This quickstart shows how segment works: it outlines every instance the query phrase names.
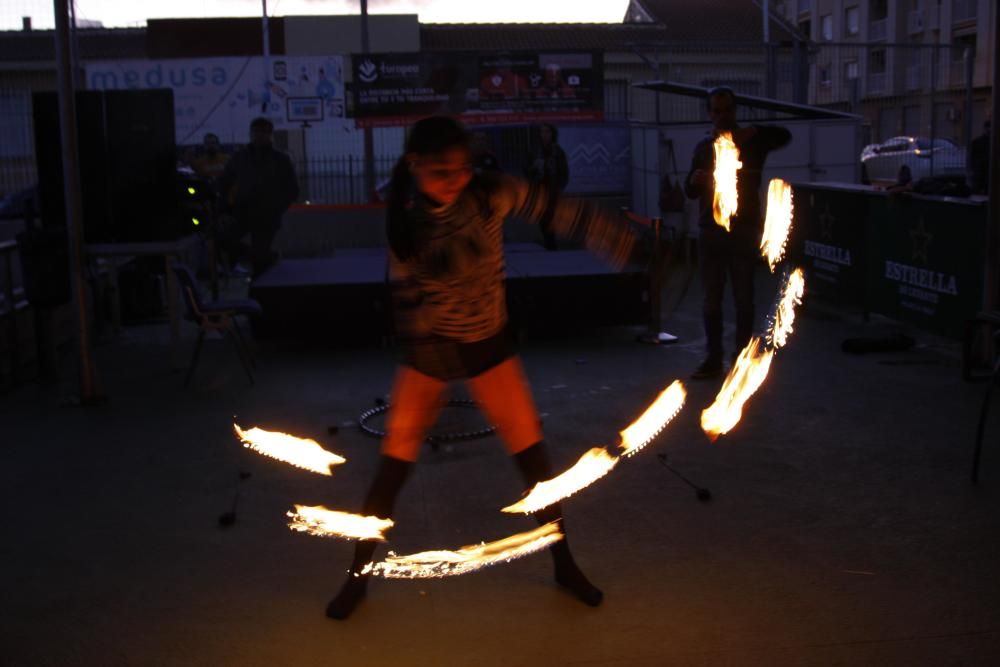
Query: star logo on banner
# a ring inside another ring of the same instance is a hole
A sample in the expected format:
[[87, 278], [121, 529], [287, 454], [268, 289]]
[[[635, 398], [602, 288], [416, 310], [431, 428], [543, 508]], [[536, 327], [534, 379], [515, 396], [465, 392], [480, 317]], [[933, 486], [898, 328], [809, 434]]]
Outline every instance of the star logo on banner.
[[835, 219], [830, 210], [829, 204], [826, 204], [823, 212], [818, 218], [820, 225], [820, 236], [822, 241], [827, 242], [832, 242], [833, 238], [833, 228], [835, 223]]
[[916, 227], [909, 232], [913, 246], [912, 249], [912, 260], [917, 261], [928, 262], [928, 257], [929, 245], [933, 238], [932, 234], [926, 230], [924, 217], [921, 217]]

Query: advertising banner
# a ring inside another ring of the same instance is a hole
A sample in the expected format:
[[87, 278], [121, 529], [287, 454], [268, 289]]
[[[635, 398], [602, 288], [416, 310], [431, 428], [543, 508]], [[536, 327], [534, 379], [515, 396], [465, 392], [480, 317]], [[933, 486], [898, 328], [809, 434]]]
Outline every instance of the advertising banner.
[[468, 124], [592, 121], [603, 119], [603, 61], [600, 52], [553, 52], [498, 54], [455, 53], [373, 54], [355, 57], [353, 87], [355, 121], [358, 127], [406, 125], [421, 117], [437, 113], [457, 114]]
[[306, 126], [345, 125], [345, 106], [342, 55], [328, 56], [273, 56], [267, 61], [269, 72], [265, 72], [265, 59], [261, 57], [235, 57], [191, 59], [99, 61], [86, 64], [86, 87], [93, 90], [120, 89], [169, 88], [174, 91], [177, 144], [199, 143], [206, 132], [216, 133], [224, 143], [240, 143], [247, 140], [250, 120], [261, 115], [270, 119], [278, 129]]

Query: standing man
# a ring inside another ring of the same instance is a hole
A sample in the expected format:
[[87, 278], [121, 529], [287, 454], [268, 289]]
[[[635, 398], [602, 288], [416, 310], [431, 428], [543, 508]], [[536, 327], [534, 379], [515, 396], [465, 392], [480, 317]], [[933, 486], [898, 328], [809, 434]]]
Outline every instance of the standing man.
[[[691, 167], [685, 182], [685, 194], [692, 199], [699, 198], [700, 254], [704, 295], [703, 316], [707, 345], [707, 356], [692, 376], [693, 380], [718, 377], [723, 372], [723, 324], [722, 301], [727, 274], [731, 277], [736, 313], [736, 333], [734, 343], [734, 358], [751, 339], [754, 323], [754, 270], [758, 261], [763, 219], [761, 210], [760, 191], [763, 165], [769, 152], [784, 146], [791, 140], [791, 133], [781, 126], [754, 125], [741, 128], [736, 122], [737, 97], [729, 87], [717, 87], [708, 92], [708, 110], [714, 132], [696, 145]], [[737, 172], [738, 212], [732, 217], [729, 232], [715, 222], [713, 214], [714, 176], [714, 141], [721, 132], [730, 132], [739, 151], [742, 168]]]
[[253, 120], [250, 126], [250, 143], [233, 155], [227, 164], [220, 181], [219, 190], [223, 198], [223, 207], [230, 210], [236, 221], [232, 229], [224, 233], [224, 239], [234, 258], [240, 241], [248, 232], [251, 236], [252, 277], [256, 277], [274, 263], [271, 247], [281, 225], [283, 214], [299, 195], [299, 188], [292, 163], [288, 155], [273, 148], [273, 124], [268, 119], [260, 117]]
[[552, 193], [550, 210], [545, 213], [539, 223], [545, 249], [552, 251], [557, 250], [556, 238], [551, 228], [553, 211], [559, 196], [569, 183], [569, 168], [566, 154], [558, 143], [558, 132], [555, 126], [548, 124], [542, 124], [539, 130], [539, 146], [529, 157], [529, 162], [525, 170], [525, 175], [530, 182], [542, 185], [548, 192]]

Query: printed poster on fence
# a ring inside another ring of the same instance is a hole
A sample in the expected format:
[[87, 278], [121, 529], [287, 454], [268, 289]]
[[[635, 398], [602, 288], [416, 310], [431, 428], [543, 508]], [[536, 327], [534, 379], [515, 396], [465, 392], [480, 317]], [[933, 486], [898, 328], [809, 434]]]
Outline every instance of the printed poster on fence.
[[86, 87], [90, 90], [172, 88], [174, 93], [176, 137], [180, 145], [200, 143], [207, 132], [216, 133], [225, 144], [246, 142], [251, 119], [261, 116], [269, 118], [278, 129], [345, 124], [343, 56], [329, 56], [273, 56], [266, 61], [262, 56], [185, 59], [98, 61], [86, 65]]

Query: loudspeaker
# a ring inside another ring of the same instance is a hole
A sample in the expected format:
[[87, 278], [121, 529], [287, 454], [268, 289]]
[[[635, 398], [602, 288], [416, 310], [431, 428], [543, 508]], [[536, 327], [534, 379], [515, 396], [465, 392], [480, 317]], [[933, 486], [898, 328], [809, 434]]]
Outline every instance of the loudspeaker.
[[[173, 240], [187, 228], [179, 221], [173, 93], [169, 88], [148, 90], [77, 91], [76, 96], [78, 138], [84, 235], [86, 243]], [[61, 135], [57, 93], [42, 92], [33, 94], [33, 113], [41, 216], [44, 227], [66, 226]]]

